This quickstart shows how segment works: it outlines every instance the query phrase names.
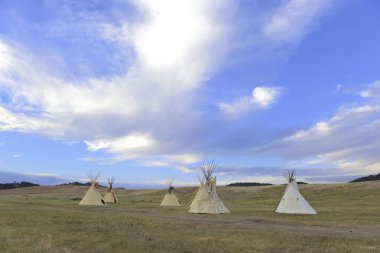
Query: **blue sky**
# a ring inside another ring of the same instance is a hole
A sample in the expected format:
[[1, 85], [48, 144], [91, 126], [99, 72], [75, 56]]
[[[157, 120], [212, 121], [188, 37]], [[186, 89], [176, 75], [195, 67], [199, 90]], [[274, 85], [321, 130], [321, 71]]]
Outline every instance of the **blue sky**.
[[380, 68], [379, 2], [352, 0], [258, 0], [254, 1], [210, 0], [176, 0], [54, 1], [21, 1], [0, 0], [0, 182], [27, 180], [43, 184], [54, 184], [70, 181], [86, 180], [87, 171], [101, 172], [101, 182], [115, 176], [119, 185], [131, 187], [162, 187], [171, 176], [177, 186], [197, 185], [198, 164], [213, 160], [219, 165], [217, 175], [219, 184], [240, 181], [283, 183], [283, 172], [289, 169], [297, 169], [298, 179], [310, 182], [345, 182], [356, 177], [380, 172]]

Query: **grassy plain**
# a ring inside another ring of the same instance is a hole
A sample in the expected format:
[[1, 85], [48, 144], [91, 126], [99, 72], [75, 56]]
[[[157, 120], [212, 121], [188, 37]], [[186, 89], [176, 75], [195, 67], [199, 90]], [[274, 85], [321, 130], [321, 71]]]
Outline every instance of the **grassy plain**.
[[[307, 252], [311, 253], [328, 252], [380, 252], [380, 181], [346, 184], [300, 185], [301, 192], [319, 214], [313, 216], [305, 215], [289, 215], [273, 213], [275, 208], [286, 186], [240, 187], [218, 187], [218, 193], [232, 214], [216, 215], [193, 214], [187, 213], [188, 207], [197, 190], [196, 188], [178, 188], [175, 194], [182, 202], [184, 207], [168, 208], [159, 205], [166, 191], [152, 190], [115, 190], [122, 204], [100, 207], [78, 206], [79, 199], [86, 193], [87, 187], [69, 186], [34, 187], [0, 191], [0, 253], [25, 253], [44, 252], [48, 253], [101, 252], [177, 252], [216, 252], [220, 253], [227, 252]], [[101, 188], [101, 193], [105, 192], [106, 188]]]

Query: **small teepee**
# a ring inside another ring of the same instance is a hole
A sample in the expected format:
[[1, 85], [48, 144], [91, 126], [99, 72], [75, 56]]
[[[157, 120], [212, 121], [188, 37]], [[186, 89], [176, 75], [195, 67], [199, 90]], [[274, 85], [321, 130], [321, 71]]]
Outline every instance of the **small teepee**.
[[288, 179], [288, 184], [285, 190], [285, 192], [282, 198], [275, 211], [275, 212], [279, 213], [300, 214], [316, 214], [316, 212], [305, 199], [301, 194], [299, 191], [296, 179], [295, 178], [295, 171], [293, 170], [292, 172], [288, 172], [287, 181]]
[[106, 205], [105, 201], [103, 200], [102, 196], [98, 190], [98, 184], [97, 180], [100, 174], [99, 173], [96, 175], [94, 176], [91, 171], [88, 175], [89, 178], [91, 183], [91, 186], [85, 195], [80, 202], [79, 205]]
[[164, 197], [164, 198], [161, 203], [161, 206], [182, 206], [178, 200], [178, 199], [174, 193], [173, 180], [172, 178], [168, 183], [168, 188], [167, 192]]
[[200, 167], [204, 177], [200, 180], [201, 185], [197, 193], [190, 206], [189, 213], [208, 213], [213, 214], [230, 213], [230, 211], [226, 208], [217, 194], [216, 189], [216, 177], [212, 177], [213, 172], [216, 168], [216, 166], [213, 162], [206, 165], [204, 164]]
[[112, 187], [115, 180], [114, 178], [110, 178], [112, 179], [108, 179], [109, 187], [105, 195], [104, 196], [104, 201], [107, 203], [120, 203], [119, 199], [118, 198], [113, 190], [113, 187]]

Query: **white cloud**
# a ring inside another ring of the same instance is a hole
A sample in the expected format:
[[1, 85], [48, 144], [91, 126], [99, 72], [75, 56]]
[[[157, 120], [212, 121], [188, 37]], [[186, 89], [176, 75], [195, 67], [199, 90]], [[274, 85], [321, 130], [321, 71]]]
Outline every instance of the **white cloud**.
[[245, 112], [251, 108], [257, 107], [262, 108], [267, 108], [271, 105], [275, 103], [281, 94], [283, 87], [278, 87], [258, 86], [253, 89], [251, 97], [244, 97], [232, 103], [219, 103], [218, 105], [220, 110], [228, 114], [234, 115], [238, 115]]
[[198, 54], [204, 48], [210, 46], [211, 38], [217, 38], [218, 28], [210, 18], [213, 15], [212, 10], [218, 2], [213, 0], [210, 4], [200, 0], [192, 1], [187, 0], [183, 1], [170, 0], [156, 1], [142, 0], [137, 2], [138, 5], [148, 17], [144, 22], [137, 24], [134, 28], [134, 44], [139, 58], [145, 66], [161, 70], [171, 68], [175, 66], [181, 66], [186, 60], [189, 65], [200, 56]]
[[108, 159], [101, 159], [97, 162], [106, 163], [111, 163], [118, 162], [144, 156], [153, 148], [155, 144], [155, 140], [147, 134], [133, 133], [123, 137], [113, 138], [96, 139], [92, 141], [85, 141], [88, 151], [95, 151], [104, 150], [109, 153], [115, 155], [115, 157]]
[[329, 132], [331, 129], [328, 122], [319, 122], [314, 125], [314, 126], [307, 130], [302, 130], [298, 131], [294, 134], [287, 138], [285, 139], [290, 140], [299, 140], [303, 139], [304, 140], [308, 139], [312, 138], [311, 139], [315, 138], [315, 136], [321, 136]]
[[252, 92], [252, 98], [253, 96], [252, 102], [264, 108], [269, 106], [275, 102], [279, 96], [281, 92], [282, 88], [278, 87], [256, 87]]
[[22, 173], [25, 175], [34, 176], [47, 177], [51, 177], [62, 178], [62, 176], [57, 174], [51, 173], [40, 173], [36, 172], [38, 173]]
[[196, 171], [196, 170], [188, 168], [189, 167], [180, 166], [182, 167], [176, 167], [176, 169], [182, 172], [187, 174], [190, 173], [195, 173]]
[[[122, 20], [119, 25], [108, 23], [94, 19], [95, 24], [88, 24], [92, 19], [86, 19], [86, 25], [99, 25], [99, 36], [133, 52], [128, 68], [125, 72], [102, 78], [94, 77], [71, 79], [64, 79], [58, 65], [45, 65], [43, 59], [50, 56], [41, 54], [37, 57], [0, 39], [0, 87], [10, 99], [2, 105], [0, 112], [0, 131], [18, 131], [39, 133], [70, 140], [87, 140], [88, 150], [93, 151], [103, 149], [111, 153], [130, 153], [130, 149], [148, 150], [154, 143], [166, 138], [171, 133], [171, 129], [183, 125], [190, 125], [193, 113], [190, 108], [194, 98], [193, 94], [212, 71], [221, 56], [219, 49], [223, 49], [223, 43], [215, 44], [224, 32], [217, 16], [225, 1], [180, 1], [164, 0], [159, 3], [155, 1], [133, 1], [139, 12], [139, 18], [133, 21]], [[68, 31], [63, 27], [59, 27], [65, 35]], [[134, 136], [135, 132], [142, 133], [143, 137]], [[155, 138], [162, 134], [164, 138]], [[176, 120], [181, 117], [181, 122]], [[145, 133], [150, 133], [148, 138]]]

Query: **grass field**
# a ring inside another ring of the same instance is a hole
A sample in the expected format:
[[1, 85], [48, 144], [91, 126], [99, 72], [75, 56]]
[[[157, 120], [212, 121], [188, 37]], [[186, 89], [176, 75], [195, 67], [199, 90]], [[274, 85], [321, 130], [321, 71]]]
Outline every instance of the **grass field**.
[[[318, 214], [314, 216], [277, 214], [273, 212], [286, 186], [241, 187], [218, 187], [218, 193], [224, 203], [230, 210], [232, 214], [216, 215], [187, 214], [188, 206], [197, 190], [196, 188], [178, 188], [176, 194], [185, 206], [178, 208], [164, 208], [159, 205], [166, 191], [146, 190], [115, 190], [122, 204], [100, 207], [78, 206], [78, 199], [84, 195], [88, 187], [68, 186], [34, 187], [0, 191], [0, 252], [38, 252], [61, 253], [79, 252], [219, 252], [380, 252], [380, 181], [362, 183], [318, 185], [300, 185], [300, 191], [316, 210]], [[107, 189], [101, 188], [102, 194]]]

